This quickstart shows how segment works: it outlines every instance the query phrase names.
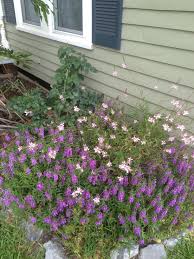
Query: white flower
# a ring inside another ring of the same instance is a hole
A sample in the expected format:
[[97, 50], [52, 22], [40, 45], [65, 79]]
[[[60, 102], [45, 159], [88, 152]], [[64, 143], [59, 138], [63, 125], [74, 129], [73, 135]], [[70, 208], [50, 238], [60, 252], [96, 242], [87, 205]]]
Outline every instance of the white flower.
[[84, 156], [81, 156], [81, 159], [84, 160], [86, 159], [86, 156], [82, 155]]
[[24, 112], [27, 117], [28, 115], [31, 116], [33, 115], [33, 112], [31, 111], [25, 110]]
[[154, 117], [156, 119], [160, 119], [161, 118], [161, 114], [159, 113], [157, 114], [155, 114]]
[[173, 142], [175, 139], [175, 137], [169, 137], [168, 141], [169, 140], [171, 142]]
[[80, 131], [80, 134], [83, 135], [83, 131]]
[[145, 145], [146, 143], [145, 139], [144, 141], [141, 141], [141, 145]]
[[48, 107], [47, 110], [52, 110], [52, 107]]
[[80, 88], [83, 90], [87, 89], [83, 86]]
[[105, 139], [103, 137], [99, 137], [98, 140], [100, 145], [102, 145], [103, 144]]
[[37, 144], [36, 143], [30, 142], [28, 146], [29, 150], [34, 150], [37, 146]]
[[115, 112], [112, 108], [111, 110], [111, 114], [114, 115], [115, 113]]
[[106, 115], [104, 118], [105, 121], [108, 121], [109, 119], [108, 115], [107, 117]]
[[103, 158], [107, 157], [108, 155], [106, 151], [102, 151], [102, 154]]
[[138, 123], [138, 120], [134, 120], [134, 122], [133, 120], [134, 124]]
[[117, 128], [117, 123], [116, 122], [112, 122], [111, 125], [114, 130], [118, 129]]
[[185, 154], [183, 155], [183, 159], [188, 160], [188, 156], [189, 155]]
[[189, 115], [189, 112], [187, 111], [183, 111], [183, 116]]
[[125, 70], [127, 67], [128, 66], [124, 63], [122, 63], [122, 66]]
[[162, 125], [165, 132], [166, 130], [168, 132], [172, 131], [172, 127], [171, 129], [168, 124], [164, 124]]
[[92, 111], [87, 112], [91, 115], [92, 113]]
[[83, 193], [83, 191], [79, 186], [76, 190], [76, 192], [75, 190], [72, 194], [72, 196], [75, 198]]
[[56, 154], [57, 154], [56, 150], [52, 150], [52, 149], [48, 152], [48, 155], [51, 159], [55, 159], [56, 158]]
[[107, 164], [107, 168], [108, 166], [110, 168], [112, 165], [113, 164], [109, 161]]
[[74, 106], [74, 110], [75, 112], [79, 112], [81, 110], [76, 106]]
[[18, 146], [18, 151], [20, 151], [24, 148], [22, 146]]
[[61, 124], [57, 126], [57, 127], [59, 131], [63, 131], [64, 129], [64, 123], [61, 123]]
[[89, 147], [85, 144], [84, 143], [83, 148], [85, 152], [89, 151]]
[[180, 131], [184, 131], [185, 130], [185, 126], [183, 125], [177, 125], [177, 129], [180, 129]]
[[105, 146], [106, 149], [111, 149], [111, 145], [107, 144]]
[[100, 202], [100, 197], [98, 196], [96, 196], [93, 200], [95, 204], [99, 204]]
[[114, 135], [110, 135], [111, 140], [112, 139], [116, 139], [116, 136]]
[[123, 124], [122, 129], [125, 133], [126, 132], [128, 131], [127, 127], [124, 125]]
[[155, 119], [151, 117], [149, 117], [148, 119], [148, 123], [149, 122], [154, 124], [155, 123]]
[[120, 181], [118, 182], [122, 182], [124, 178], [125, 177], [118, 177], [116, 178]]
[[76, 166], [76, 170], [81, 170], [79, 171], [83, 172], [83, 168], [81, 167], [79, 163], [77, 163]]
[[96, 128], [98, 126], [94, 123], [91, 124], [92, 128]]
[[171, 89], [173, 89], [177, 90], [178, 88], [178, 86], [174, 84], [171, 86]]
[[102, 150], [102, 149], [97, 146], [94, 148], [94, 152], [98, 154], [101, 154]]
[[61, 101], [64, 101], [64, 96], [62, 95], [60, 95], [59, 98]]
[[132, 138], [133, 142], [136, 143], [140, 141], [141, 140], [137, 137], [135, 136], [133, 137]]
[[166, 142], [165, 141], [161, 141], [161, 145], [166, 145]]
[[124, 161], [119, 165], [119, 169], [121, 169], [121, 170], [126, 172], [127, 174], [132, 171], [131, 167]]
[[118, 75], [118, 72], [117, 71], [113, 71], [112, 75], [115, 77], [119, 76]]
[[165, 149], [165, 153], [166, 152], [170, 154], [172, 153], [172, 150], [170, 149]]
[[105, 109], [108, 109], [108, 105], [106, 103], [102, 103], [102, 107]]
[[130, 156], [127, 160], [127, 163], [130, 165], [132, 162], [133, 160]]

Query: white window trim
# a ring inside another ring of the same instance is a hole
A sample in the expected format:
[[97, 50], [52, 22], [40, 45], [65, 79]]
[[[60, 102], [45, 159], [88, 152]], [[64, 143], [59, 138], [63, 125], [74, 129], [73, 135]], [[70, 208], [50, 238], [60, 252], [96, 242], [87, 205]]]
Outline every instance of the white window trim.
[[[42, 18], [41, 25], [41, 26], [34, 25], [26, 23], [23, 20], [21, 1], [19, 0], [14, 0], [14, 4], [16, 17], [16, 29], [22, 31], [36, 35], [42, 37], [61, 42], [70, 44], [76, 46], [88, 49], [92, 49], [92, 0], [82, 0], [83, 2], [82, 6], [83, 26], [83, 33], [82, 35], [74, 34], [69, 32], [59, 31], [55, 29], [54, 18], [53, 14], [51, 12], [48, 16], [48, 26], [46, 23]], [[49, 0], [45, 0], [45, 1], [50, 7], [52, 11], [53, 6], [51, 2]]]

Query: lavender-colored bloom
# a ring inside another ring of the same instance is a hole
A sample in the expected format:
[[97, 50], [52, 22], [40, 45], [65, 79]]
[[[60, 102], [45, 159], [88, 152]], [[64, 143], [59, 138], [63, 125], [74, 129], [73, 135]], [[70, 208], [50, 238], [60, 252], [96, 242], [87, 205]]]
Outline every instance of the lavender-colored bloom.
[[96, 227], [97, 226], [100, 226], [102, 224], [102, 220], [99, 220], [95, 222]]
[[100, 209], [104, 212], [107, 212], [109, 209], [107, 205], [103, 205]]
[[143, 210], [139, 212], [141, 213], [139, 214], [141, 219], [147, 218], [146, 217], [146, 212], [147, 211]]
[[3, 184], [4, 180], [4, 179], [1, 175], [0, 177], [0, 186]]
[[123, 191], [119, 191], [118, 194], [118, 201], [123, 202], [125, 197], [125, 192]]
[[81, 218], [80, 220], [80, 224], [83, 225], [87, 224], [88, 220], [87, 218]]
[[165, 218], [168, 212], [168, 209], [163, 209], [160, 215], [159, 216], [160, 221], [161, 220]]
[[73, 152], [72, 148], [66, 148], [64, 151], [64, 157], [68, 158], [71, 157], [72, 157], [73, 153]]
[[26, 154], [21, 154], [19, 158], [18, 157], [18, 161], [22, 164], [26, 161], [27, 157]]
[[95, 170], [96, 168], [96, 160], [91, 160], [90, 159], [89, 166], [91, 170]]
[[108, 190], [104, 190], [103, 193], [103, 197], [106, 201], [107, 200], [110, 198], [110, 192]]
[[35, 217], [31, 217], [30, 220], [31, 223], [34, 224], [38, 221], [37, 220]]
[[135, 226], [137, 227], [134, 227], [134, 234], [137, 236], [141, 236], [141, 228], [139, 226]]
[[118, 186], [116, 185], [112, 187], [111, 190], [111, 194], [114, 196], [116, 196], [118, 191]]
[[54, 174], [53, 177], [54, 182], [57, 182], [59, 178], [60, 177], [56, 174]]
[[172, 224], [175, 225], [178, 223], [178, 220], [176, 216], [172, 221]]
[[168, 206], [173, 207], [174, 207], [177, 201], [176, 198], [172, 200], [168, 203]]
[[47, 192], [45, 192], [45, 198], [49, 201], [51, 201], [52, 197], [51, 194], [50, 194]]
[[144, 239], [140, 239], [142, 240], [139, 240], [139, 244], [140, 246], [144, 246], [145, 244], [145, 243]]
[[135, 223], [137, 222], [136, 217], [135, 215], [132, 215], [128, 217], [128, 221], [134, 224]]
[[139, 204], [141, 203], [137, 202], [135, 204], [135, 208], [138, 209], [139, 209], [141, 205]]
[[125, 217], [121, 215], [118, 216], [119, 223], [120, 225], [124, 225], [126, 222]]
[[151, 201], [150, 204], [151, 206], [155, 207], [157, 203], [157, 200], [155, 199]]
[[35, 158], [31, 158], [31, 162], [32, 166], [35, 166], [37, 164], [37, 160]]
[[158, 205], [155, 207], [155, 213], [159, 214], [162, 210], [164, 208], [162, 206]]
[[178, 212], [181, 210], [180, 206], [178, 205], [175, 206], [175, 211]]
[[97, 214], [97, 218], [100, 220], [102, 220], [104, 218], [104, 214], [100, 212], [100, 213]]
[[58, 229], [59, 225], [57, 221], [53, 221], [51, 224], [51, 230], [55, 232], [59, 230]]
[[132, 196], [130, 196], [128, 200], [131, 205], [134, 201], [134, 197]]
[[153, 216], [152, 219], [152, 223], [156, 223], [158, 219], [157, 220], [157, 216]]
[[39, 182], [36, 187], [37, 190], [41, 192], [41, 190], [42, 192], [44, 188], [44, 184], [41, 182]]
[[71, 177], [71, 181], [73, 185], [74, 183], [74, 185], [78, 183], [78, 178], [74, 173]]
[[25, 197], [25, 201], [31, 208], [35, 208], [36, 207], [36, 203], [32, 195], [28, 195]]
[[11, 141], [11, 137], [7, 134], [5, 136], [5, 140], [6, 142], [10, 142]]

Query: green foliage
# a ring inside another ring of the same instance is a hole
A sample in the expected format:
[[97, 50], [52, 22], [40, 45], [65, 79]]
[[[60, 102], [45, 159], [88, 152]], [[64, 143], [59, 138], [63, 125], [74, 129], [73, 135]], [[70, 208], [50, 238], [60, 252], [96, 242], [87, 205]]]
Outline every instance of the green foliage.
[[37, 15], [40, 15], [41, 20], [42, 19], [42, 15], [43, 16], [47, 24], [48, 22], [48, 16], [51, 11], [48, 5], [49, 4], [46, 4], [44, 0], [33, 0], [34, 8]]
[[11, 59], [15, 60], [15, 61], [17, 65], [21, 65], [25, 67], [29, 67], [29, 65], [31, 61], [30, 57], [31, 55], [32, 54], [28, 53], [16, 51], [11, 50], [4, 48], [1, 46], [0, 49], [0, 56], [6, 57]]
[[24, 233], [19, 225], [22, 222], [17, 222], [19, 221], [14, 218], [10, 217], [8, 218], [6, 214], [6, 218], [5, 220], [5, 215], [3, 213], [0, 217], [0, 258], [3, 259], [43, 259], [44, 257], [44, 249], [38, 244], [34, 243], [30, 243], [26, 241], [26, 238]]
[[30, 121], [30, 127], [34, 127], [44, 125], [49, 122], [49, 119], [47, 113], [48, 113], [46, 101], [46, 97], [45, 96], [41, 90], [37, 88], [26, 92], [22, 95], [11, 98], [8, 103], [8, 108], [9, 108], [13, 111], [17, 112], [19, 115], [23, 116], [25, 115]]
[[77, 118], [77, 114], [74, 111], [74, 106], [79, 107], [82, 111], [84, 113], [90, 109], [93, 110], [96, 105], [100, 102], [102, 95], [99, 95], [92, 91], [79, 86], [84, 79], [84, 75], [90, 72], [97, 72], [87, 61], [84, 55], [80, 53], [75, 51], [72, 47], [67, 46], [65, 47], [61, 47], [58, 52], [58, 56], [60, 60], [61, 65], [57, 71], [54, 80], [55, 81], [49, 94], [49, 106], [53, 107], [54, 112], [60, 117], [62, 117], [66, 124], [71, 125], [74, 123]]
[[186, 236], [188, 237], [182, 239], [181, 242], [180, 242], [175, 246], [173, 250], [169, 250], [168, 253], [168, 259], [194, 259], [194, 236], [190, 235]]

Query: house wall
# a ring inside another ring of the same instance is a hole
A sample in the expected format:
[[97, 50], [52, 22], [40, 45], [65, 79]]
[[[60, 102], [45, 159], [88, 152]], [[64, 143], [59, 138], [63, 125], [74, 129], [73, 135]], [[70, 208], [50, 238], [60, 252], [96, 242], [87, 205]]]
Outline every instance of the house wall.
[[[129, 108], [139, 105], [143, 97], [147, 100], [149, 104], [150, 110], [172, 109], [170, 102], [173, 98], [179, 98], [186, 101], [190, 114], [187, 120], [190, 130], [194, 132], [194, 0], [164, 0], [160, 1], [154, 0], [124, 0], [123, 20], [121, 50], [117, 51], [106, 48], [94, 46], [94, 50], [89, 50], [76, 48], [87, 56], [88, 60], [97, 68], [98, 74], [88, 74], [84, 83], [88, 87], [93, 88], [112, 98], [117, 98]], [[24, 51], [28, 51], [32, 53], [33, 62], [30, 71], [33, 74], [48, 82], [52, 82], [52, 77], [59, 64], [57, 56], [57, 50], [61, 44], [55, 41], [49, 40], [26, 33], [17, 31], [13, 25], [7, 24], [6, 27], [8, 39], [13, 49]], [[122, 69], [123, 56], [127, 65], [127, 69]], [[112, 74], [114, 69], [118, 72], [118, 76], [114, 78]], [[178, 90], [172, 89], [173, 84], [178, 85]]]

